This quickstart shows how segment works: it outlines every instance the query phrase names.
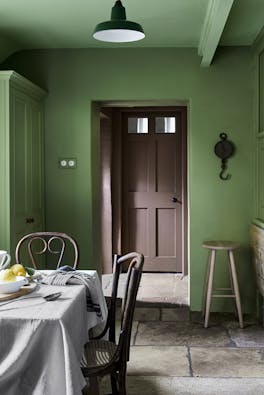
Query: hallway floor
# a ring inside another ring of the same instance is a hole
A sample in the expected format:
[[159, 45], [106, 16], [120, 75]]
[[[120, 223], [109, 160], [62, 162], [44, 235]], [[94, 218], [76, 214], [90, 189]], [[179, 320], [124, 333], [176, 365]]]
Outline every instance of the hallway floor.
[[[210, 314], [210, 328], [204, 329], [200, 314], [196, 313], [190, 314], [188, 306], [179, 304], [173, 307], [155, 302], [152, 304], [142, 305], [140, 301], [136, 309], [131, 342], [131, 357], [128, 366], [127, 387], [128, 395], [229, 395], [260, 395], [264, 393], [264, 331], [262, 326], [251, 317], [244, 317], [245, 323], [245, 329], [240, 329], [234, 314]], [[101, 384], [101, 394], [110, 393], [108, 378], [104, 378]], [[144, 295], [143, 289], [140, 294]]]
[[[185, 306], [189, 306], [188, 297], [188, 277], [180, 274], [168, 273], [143, 273], [141, 280], [137, 297], [137, 301], [154, 304], [156, 303], [166, 305]], [[112, 278], [111, 274], [102, 275], [102, 284], [105, 296], [110, 296], [111, 292]], [[125, 284], [126, 274], [122, 273], [119, 281], [120, 285], [119, 296]]]

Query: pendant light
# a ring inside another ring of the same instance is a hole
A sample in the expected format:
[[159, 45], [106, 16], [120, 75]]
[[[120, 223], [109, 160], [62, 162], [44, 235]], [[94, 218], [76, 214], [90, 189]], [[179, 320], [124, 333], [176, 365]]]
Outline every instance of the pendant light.
[[141, 25], [135, 22], [129, 21], [126, 18], [126, 11], [121, 2], [122, 1], [117, 0], [112, 8], [111, 15], [111, 20], [100, 23], [96, 26], [93, 35], [94, 38], [100, 41], [109, 42], [117, 42], [115, 43], [130, 42], [137, 41], [143, 39], [145, 36], [143, 29]]

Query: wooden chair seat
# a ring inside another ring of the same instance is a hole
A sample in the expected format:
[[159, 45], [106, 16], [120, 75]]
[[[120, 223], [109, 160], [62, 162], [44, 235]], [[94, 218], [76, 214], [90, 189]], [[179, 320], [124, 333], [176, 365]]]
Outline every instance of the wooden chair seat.
[[84, 354], [85, 352], [85, 357], [87, 362], [86, 366], [88, 369], [92, 369], [96, 367], [106, 367], [113, 362], [115, 355], [117, 355], [117, 345], [113, 342], [101, 340], [92, 340], [86, 344]]

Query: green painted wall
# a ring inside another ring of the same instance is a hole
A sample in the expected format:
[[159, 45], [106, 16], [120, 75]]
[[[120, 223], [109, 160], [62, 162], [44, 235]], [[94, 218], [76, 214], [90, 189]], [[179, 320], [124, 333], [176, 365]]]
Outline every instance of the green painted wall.
[[[236, 258], [244, 311], [252, 311], [255, 301], [255, 290], [254, 275], [250, 259], [248, 229], [253, 213], [253, 179], [252, 152], [253, 142], [252, 109], [253, 87], [252, 55], [248, 48], [228, 48], [219, 49], [212, 68], [201, 68], [196, 49], [116, 49], [25, 51], [15, 55], [3, 66], [15, 69], [49, 91], [46, 103], [46, 140], [45, 144], [46, 170], [46, 225], [49, 230], [61, 230], [72, 233], [79, 241], [81, 252], [81, 268], [96, 267], [99, 261], [100, 239], [91, 229], [98, 227], [100, 215], [98, 207], [99, 152], [98, 147], [98, 120], [92, 102], [112, 100], [187, 100], [189, 104], [188, 117], [188, 167], [190, 271], [191, 279], [190, 293], [192, 310], [201, 310], [207, 253], [201, 246], [203, 239], [229, 239], [241, 241], [242, 247]], [[226, 132], [236, 146], [236, 154], [229, 162], [230, 181], [224, 182], [219, 179], [220, 161], [212, 152], [220, 132]], [[58, 156], [77, 156], [79, 167], [75, 170], [59, 170], [57, 164]], [[213, 305], [213, 310], [230, 310], [230, 304], [225, 301]], [[225, 282], [227, 274], [220, 262], [217, 279]]]

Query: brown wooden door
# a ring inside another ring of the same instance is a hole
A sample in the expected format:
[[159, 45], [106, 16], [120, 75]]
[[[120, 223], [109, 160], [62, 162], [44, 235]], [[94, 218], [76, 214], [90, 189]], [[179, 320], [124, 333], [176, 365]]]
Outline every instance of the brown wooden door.
[[126, 252], [135, 250], [143, 253], [145, 257], [144, 271], [183, 272], [185, 241], [184, 237], [186, 168], [185, 164], [186, 152], [185, 138], [186, 112], [184, 107], [176, 111], [152, 111], [124, 112], [122, 119], [123, 163], [123, 208], [122, 231], [122, 251]]

